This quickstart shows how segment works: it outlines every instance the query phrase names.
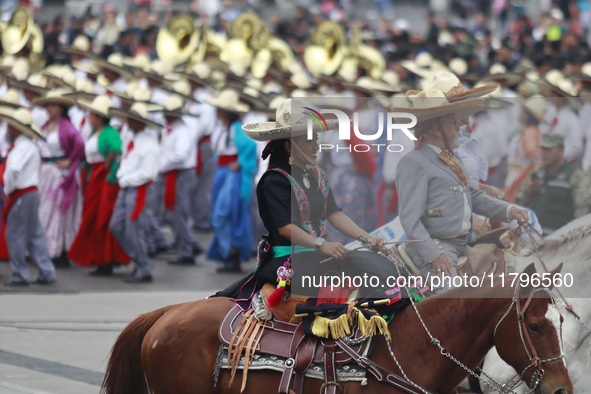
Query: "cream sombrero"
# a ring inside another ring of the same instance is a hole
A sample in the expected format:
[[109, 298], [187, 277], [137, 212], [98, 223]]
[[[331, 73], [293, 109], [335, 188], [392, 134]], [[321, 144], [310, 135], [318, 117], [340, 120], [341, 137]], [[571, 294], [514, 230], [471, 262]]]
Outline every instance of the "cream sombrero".
[[108, 60], [98, 59], [95, 61], [98, 68], [102, 70], [109, 70], [113, 71], [118, 74], [122, 77], [126, 79], [131, 79], [133, 75], [126, 69], [124, 63], [122, 55], [118, 53], [113, 53], [106, 59]]
[[13, 88], [9, 88], [6, 92], [0, 99], [0, 106], [5, 107], [17, 108], [21, 107], [21, 104], [19, 91]]
[[[276, 122], [263, 122], [249, 123], [242, 126], [242, 128], [249, 137], [258, 141], [267, 141], [307, 135], [308, 126], [308, 122], [311, 118], [307, 109], [294, 114], [292, 111], [292, 99], [285, 99], [278, 107], [276, 111]], [[321, 132], [336, 128], [338, 124], [338, 119], [323, 120], [317, 122], [313, 120], [311, 125], [313, 132]]]
[[109, 113], [110, 117], [115, 117], [127, 119], [133, 119], [143, 123], [148, 127], [158, 128], [162, 128], [163, 125], [148, 119], [149, 113], [148, 107], [145, 103], [135, 102], [128, 111], [118, 108], [110, 108]]
[[104, 118], [110, 118], [109, 111], [112, 105], [112, 101], [108, 96], [104, 95], [98, 95], [91, 101], [85, 99], [81, 99], [77, 100], [77, 105], [81, 108]]
[[512, 72], [508, 72], [504, 65], [499, 63], [495, 63], [489, 68], [488, 75], [482, 79], [485, 81], [500, 81], [505, 80], [509, 86], [515, 85], [520, 82], [522, 78], [522, 76], [516, 73]]
[[[410, 101], [408, 106], [401, 105], [404, 99], [399, 97], [396, 101], [397, 107], [393, 109], [397, 112], [414, 114], [417, 119], [417, 124], [427, 121], [432, 120], [448, 115], [453, 115], [457, 121], [462, 121], [483, 109], [485, 104], [484, 100], [480, 98], [474, 98], [453, 102], [449, 102], [445, 94], [439, 90], [435, 89], [428, 89], [417, 94], [417, 95], [405, 97]], [[409, 123], [409, 118], [400, 118], [400, 123]]]
[[547, 104], [546, 98], [539, 95], [535, 95], [528, 98], [523, 102], [522, 107], [523, 109], [541, 123], [548, 123], [544, 118], [544, 116]]
[[47, 85], [47, 78], [40, 74], [32, 74], [28, 79], [24, 81], [20, 81], [11, 79], [8, 80], [10, 86], [22, 90], [30, 91], [40, 95], [44, 95], [48, 90]]
[[209, 104], [226, 111], [240, 114], [245, 113], [249, 111], [249, 106], [240, 102], [240, 96], [238, 91], [234, 89], [229, 88], [227, 89], [223, 89], [219, 94], [214, 97], [210, 97], [204, 100]]
[[89, 38], [84, 34], [79, 34], [74, 40], [70, 46], [62, 47], [62, 52], [84, 56], [93, 56], [93, 53], [91, 51], [91, 44]]
[[209, 80], [212, 74], [212, 70], [210, 66], [206, 63], [197, 63], [191, 68], [190, 72], [182, 73], [182, 75], [191, 81], [201, 85], [208, 86], [212, 86], [212, 81]]
[[[193, 97], [190, 83], [182, 77], [173, 81], [167, 82], [166, 81], [166, 85], [161, 87], [161, 89], [170, 93], [175, 94], [181, 96], [184, 100], [198, 103], [201, 102]], [[173, 75], [178, 75], [177, 73]]]
[[448, 71], [448, 68], [441, 62], [433, 58], [431, 54], [427, 52], [421, 52], [416, 56], [414, 60], [405, 60], [400, 62], [400, 65], [408, 71], [422, 78], [430, 78], [435, 73], [441, 71]]
[[44, 71], [44, 74], [47, 78], [49, 82], [53, 84], [53, 86], [58, 87], [65, 87], [73, 89], [75, 88], [76, 82], [77, 80], [75, 72], [68, 66], [61, 66]]
[[164, 103], [163, 108], [158, 111], [162, 112], [164, 116], [172, 116], [179, 117], [188, 116], [199, 117], [199, 115], [193, 114], [185, 110], [185, 100], [181, 96], [174, 94], [169, 95]]
[[[471, 89], [466, 89], [457, 76], [449, 72], [437, 72], [425, 86], [425, 90], [430, 89], [435, 89], [443, 92], [446, 96], [449, 102], [454, 102], [467, 99], [482, 97], [493, 92], [498, 88], [498, 84], [494, 82], [483, 84]], [[406, 94], [409, 96], [413, 96], [419, 94], [419, 91], [413, 90], [409, 90]]]
[[30, 110], [26, 108], [22, 107], [17, 109], [10, 114], [5, 114], [0, 111], [0, 119], [3, 120], [23, 134], [31, 138], [45, 139], [42, 132], [38, 126], [34, 124], [32, 116]]
[[65, 88], [60, 88], [49, 91], [44, 97], [33, 100], [34, 105], [42, 106], [46, 106], [52, 104], [56, 104], [62, 106], [70, 107], [76, 104], [72, 98], [64, 95], [73, 92], [69, 89]]

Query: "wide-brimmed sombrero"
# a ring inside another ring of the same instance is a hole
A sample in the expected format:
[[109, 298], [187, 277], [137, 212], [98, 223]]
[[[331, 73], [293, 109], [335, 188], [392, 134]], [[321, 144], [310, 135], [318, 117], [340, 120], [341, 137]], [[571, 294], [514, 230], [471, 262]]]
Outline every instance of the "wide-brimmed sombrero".
[[198, 63], [193, 66], [189, 72], [185, 72], [181, 73], [184, 77], [191, 81], [201, 85], [210, 87], [213, 86], [212, 82], [210, 79], [212, 72], [211, 67], [206, 63]]
[[76, 82], [77, 80], [75, 72], [68, 66], [63, 66], [59, 65], [45, 70], [43, 73], [47, 78], [49, 83], [53, 84], [53, 86], [60, 87], [65, 87], [73, 89], [75, 88]]
[[223, 110], [229, 112], [241, 114], [245, 113], [249, 111], [249, 106], [240, 102], [240, 96], [238, 91], [234, 89], [229, 88], [225, 88], [220, 92], [216, 96], [205, 99], [205, 102], [215, 107]]
[[145, 103], [137, 102], [131, 106], [130, 110], [125, 110], [118, 108], [110, 108], [109, 113], [110, 117], [114, 117], [128, 119], [133, 119], [143, 123], [148, 127], [158, 128], [162, 128], [164, 126], [147, 118], [149, 115], [149, 108]]
[[546, 98], [540, 95], [535, 95], [528, 98], [523, 102], [522, 107], [526, 112], [532, 116], [541, 123], [548, 123], [544, 118], [545, 110], [546, 110], [547, 102]]
[[435, 59], [433, 57], [430, 53], [426, 52], [421, 52], [416, 56], [414, 60], [404, 60], [400, 62], [401, 66], [408, 71], [420, 77], [429, 79], [433, 75], [438, 72], [443, 71], [448, 71], [448, 69], [442, 62]]
[[95, 114], [104, 118], [110, 118], [109, 111], [112, 105], [112, 100], [108, 96], [104, 95], [97, 95], [92, 101], [85, 99], [80, 99], [76, 101], [79, 107], [87, 111]]
[[180, 117], [187, 116], [199, 117], [199, 115], [191, 113], [185, 110], [185, 100], [180, 96], [176, 94], [170, 94], [167, 98], [159, 112], [162, 112], [164, 116]]
[[62, 52], [84, 56], [89, 56], [93, 57], [94, 56], [91, 50], [91, 44], [89, 38], [84, 34], [79, 34], [74, 40], [70, 46], [61, 47]]
[[15, 108], [19, 108], [21, 105], [20, 96], [19, 91], [13, 88], [9, 88], [6, 92], [0, 99], [0, 106], [5, 107]]
[[76, 104], [73, 98], [65, 95], [69, 93], [73, 93], [71, 89], [63, 88], [55, 89], [47, 92], [47, 94], [43, 97], [33, 100], [34, 105], [42, 106], [46, 106], [52, 104], [56, 104], [61, 106], [70, 107]]
[[[445, 94], [439, 90], [435, 89], [428, 89], [413, 96], [406, 96], [408, 106], [404, 106], [405, 100], [402, 98], [398, 98], [395, 104], [399, 104], [394, 109], [395, 112], [406, 113], [416, 116], [418, 125], [422, 122], [433, 120], [448, 115], [453, 115], [455, 119], [459, 122], [464, 120], [483, 109], [485, 105], [484, 99], [479, 98], [467, 99], [454, 102], [449, 102]], [[396, 123], [410, 123], [408, 118], [398, 118]]]
[[170, 79], [173, 75], [176, 76], [177, 80], [166, 80], [165, 85], [160, 87], [164, 91], [181, 96], [185, 101], [191, 101], [196, 103], [200, 103], [200, 101], [194, 98], [192, 92], [191, 86], [189, 82], [184, 77], [177, 74], [172, 74], [166, 77]]
[[507, 85], [511, 86], [516, 84], [520, 82], [522, 78], [520, 74], [513, 72], [508, 72], [505, 66], [499, 63], [494, 63], [489, 69], [488, 74], [481, 80], [485, 82], [496, 81], [506, 81]]
[[[439, 72], [434, 74], [430, 82], [426, 83], [425, 89], [435, 89], [443, 92], [446, 96], [449, 102], [454, 102], [474, 98], [482, 97], [493, 92], [498, 88], [498, 84], [494, 82], [490, 82], [470, 89], [466, 89], [457, 76], [449, 72]], [[420, 91], [414, 90], [410, 90], [405, 93], [409, 96], [414, 96], [420, 93]]]
[[338, 119], [324, 119], [322, 115], [318, 116], [318, 112], [312, 109], [304, 108], [296, 113], [292, 112], [292, 99], [286, 99], [277, 107], [275, 118], [276, 122], [263, 122], [249, 123], [242, 126], [246, 134], [251, 138], [258, 141], [267, 141], [307, 135], [309, 119], [312, 132], [321, 132], [336, 128], [338, 125]]
[[132, 79], [133, 75], [125, 68], [123, 56], [118, 53], [113, 53], [106, 60], [100, 59], [96, 59], [95, 63], [98, 68], [102, 70], [110, 70], [116, 73], [122, 77], [126, 79]]
[[38, 126], [34, 124], [32, 116], [30, 110], [26, 108], [22, 107], [13, 111], [9, 114], [5, 114], [0, 110], [0, 120], [3, 120], [23, 134], [31, 138], [45, 139], [42, 132]]
[[47, 85], [47, 78], [40, 74], [33, 74], [26, 79], [28, 80], [19, 81], [11, 78], [7, 78], [8, 83], [10, 86], [20, 90], [33, 92], [40, 95], [44, 95], [48, 90]]

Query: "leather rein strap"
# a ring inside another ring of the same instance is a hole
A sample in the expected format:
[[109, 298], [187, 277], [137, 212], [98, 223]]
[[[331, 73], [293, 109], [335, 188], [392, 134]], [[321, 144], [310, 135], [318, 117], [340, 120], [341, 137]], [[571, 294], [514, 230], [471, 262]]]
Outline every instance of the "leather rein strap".
[[436, 394], [431, 392], [413, 387], [402, 377], [382, 367], [366, 357], [360, 355], [342, 340], [339, 339], [335, 341], [341, 349], [358, 363], [362, 367], [368, 371], [380, 382], [385, 382], [407, 393], [414, 394]]

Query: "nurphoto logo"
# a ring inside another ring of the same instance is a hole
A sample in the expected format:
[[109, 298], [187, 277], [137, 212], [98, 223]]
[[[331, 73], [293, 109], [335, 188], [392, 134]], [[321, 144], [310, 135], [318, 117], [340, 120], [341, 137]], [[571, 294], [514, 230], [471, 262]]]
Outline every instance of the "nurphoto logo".
[[[368, 130], [360, 131], [360, 126], [359, 113], [354, 111], [352, 123], [348, 114], [341, 110], [335, 109], [321, 109], [320, 111], [307, 107], [303, 107], [304, 113], [308, 118], [307, 127], [307, 138], [310, 140], [314, 138], [314, 123], [322, 131], [328, 131], [328, 124], [323, 114], [333, 114], [337, 118], [339, 141], [351, 141], [351, 129], [359, 140], [366, 141], [368, 143], [348, 144], [341, 146], [333, 144], [323, 143], [319, 144], [319, 151], [334, 150], [338, 151], [345, 150], [352, 152], [367, 152], [375, 148], [378, 152], [386, 151], [394, 153], [403, 151], [403, 145], [395, 143], [393, 143], [395, 130], [401, 130], [407, 138], [413, 141], [418, 140], [410, 130], [415, 127], [417, 123], [417, 119], [414, 114], [402, 112], [377, 112], [378, 117], [377, 122], [378, 128], [376, 132], [372, 134], [368, 134]], [[386, 131], [386, 138], [389, 144], [379, 143], [371, 143], [371, 141], [379, 141]], [[402, 123], [396, 122], [407, 118], [410, 122]]]

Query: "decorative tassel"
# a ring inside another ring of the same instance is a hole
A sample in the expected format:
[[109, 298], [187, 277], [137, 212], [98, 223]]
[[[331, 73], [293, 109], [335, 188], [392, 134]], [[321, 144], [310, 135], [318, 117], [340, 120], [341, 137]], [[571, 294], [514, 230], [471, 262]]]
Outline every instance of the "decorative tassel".
[[285, 291], [285, 286], [281, 286], [283, 287], [279, 287], [268, 296], [267, 303], [268, 307], [272, 308], [277, 307], [282, 300], [283, 295]]
[[347, 314], [344, 314], [335, 319], [329, 320], [328, 324], [330, 329], [332, 338], [337, 339], [350, 334], [350, 329]]
[[290, 258], [284, 264], [277, 269], [277, 283], [278, 281], [277, 289], [268, 297], [267, 301], [267, 305], [271, 308], [277, 307], [282, 300], [283, 296], [285, 292], [285, 288], [290, 282], [290, 280], [293, 275], [293, 269], [289, 268], [290, 264]]
[[321, 316], [316, 316], [312, 324], [311, 328], [313, 335], [324, 338], [328, 338], [329, 336], [329, 319]]

